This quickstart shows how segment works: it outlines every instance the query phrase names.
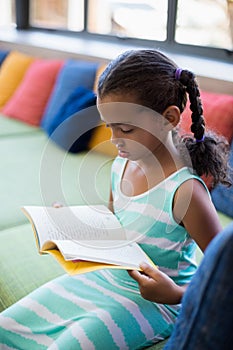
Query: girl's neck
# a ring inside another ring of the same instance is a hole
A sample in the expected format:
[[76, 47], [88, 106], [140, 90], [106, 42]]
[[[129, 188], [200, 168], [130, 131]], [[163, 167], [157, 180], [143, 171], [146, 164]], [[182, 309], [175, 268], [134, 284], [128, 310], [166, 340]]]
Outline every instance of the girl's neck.
[[140, 168], [141, 167], [146, 172], [156, 168], [159, 167], [163, 169], [164, 173], [167, 173], [166, 169], [167, 171], [168, 169], [168, 173], [173, 172], [183, 167], [184, 165], [181, 159], [179, 152], [175, 146], [173, 142], [171, 133], [169, 133], [167, 137], [166, 142], [161, 142], [159, 146], [155, 149], [153, 153], [149, 154], [145, 157], [136, 161], [136, 162]]
[[133, 196], [141, 194], [146, 192], [160, 183], [166, 178], [180, 169], [185, 166], [180, 159], [179, 154], [172, 141], [165, 145], [161, 143], [155, 152], [142, 159], [135, 161], [128, 161], [124, 170], [123, 177], [122, 175], [121, 189], [124, 194], [128, 196]]

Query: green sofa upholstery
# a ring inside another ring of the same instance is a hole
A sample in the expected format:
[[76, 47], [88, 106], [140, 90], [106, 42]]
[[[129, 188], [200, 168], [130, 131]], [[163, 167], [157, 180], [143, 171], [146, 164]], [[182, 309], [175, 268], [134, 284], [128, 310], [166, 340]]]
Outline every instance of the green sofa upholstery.
[[[8, 118], [4, 115], [0, 115], [0, 172], [1, 176], [0, 187], [1, 204], [0, 219], [0, 311], [2, 311], [32, 291], [48, 281], [65, 273], [50, 255], [39, 256], [31, 226], [20, 208], [24, 205], [50, 205], [54, 202], [61, 202], [70, 205], [107, 203], [110, 189], [110, 172], [113, 156], [94, 151], [83, 151], [76, 154], [67, 153], [50, 140], [42, 129], [13, 119]], [[233, 219], [219, 212], [219, 217], [224, 227]], [[151, 347], [151, 349], [158, 350], [163, 348], [166, 340]], [[200, 251], [198, 252], [199, 260], [201, 257]], [[88, 185], [94, 183], [94, 191], [92, 186]]]

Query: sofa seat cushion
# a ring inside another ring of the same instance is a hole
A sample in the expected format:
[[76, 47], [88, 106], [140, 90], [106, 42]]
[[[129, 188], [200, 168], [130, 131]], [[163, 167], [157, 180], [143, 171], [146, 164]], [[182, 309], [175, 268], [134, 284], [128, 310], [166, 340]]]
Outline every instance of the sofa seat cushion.
[[225, 214], [220, 211], [217, 211], [220, 222], [223, 228], [230, 224], [231, 223], [233, 218], [230, 216]]
[[145, 348], [148, 350], [162, 350], [167, 342], [169, 340], [167, 339], [164, 340], [150, 347]]
[[0, 113], [0, 139], [1, 137], [18, 136], [22, 136], [25, 134], [31, 133], [40, 132], [40, 129], [37, 127], [28, 125], [17, 120], [10, 119], [3, 114]]
[[40, 159], [46, 140], [45, 136], [41, 131], [33, 134], [29, 133], [25, 134], [22, 136], [0, 138], [0, 159], [1, 157], [0, 167], [1, 176], [5, 180], [0, 182], [1, 201], [5, 204], [1, 207], [0, 216], [0, 229], [4, 229], [10, 226], [14, 226], [27, 221], [19, 208], [26, 203], [41, 203], [39, 181]]
[[1, 276], [0, 283], [0, 312], [46, 282], [60, 275], [64, 274], [63, 270], [51, 256], [47, 255], [42, 256], [38, 253], [32, 229], [30, 224], [19, 225], [19, 226], [0, 231], [0, 238], [1, 242], [0, 247], [0, 272]]
[[92, 152], [76, 154], [67, 153], [62, 150], [52, 142], [50, 142], [43, 131], [39, 131], [32, 134], [25, 134], [21, 137], [8, 137], [0, 138], [0, 155], [1, 161], [0, 166], [1, 178], [5, 180], [0, 182], [0, 187], [1, 199], [3, 204], [0, 213], [0, 229], [4, 229], [10, 226], [15, 226], [27, 222], [26, 218], [23, 214], [20, 209], [24, 205], [52, 205], [53, 202], [58, 201], [68, 205], [77, 204], [81, 204], [100, 203], [107, 200], [109, 195], [110, 181], [110, 173], [111, 159], [106, 156]]

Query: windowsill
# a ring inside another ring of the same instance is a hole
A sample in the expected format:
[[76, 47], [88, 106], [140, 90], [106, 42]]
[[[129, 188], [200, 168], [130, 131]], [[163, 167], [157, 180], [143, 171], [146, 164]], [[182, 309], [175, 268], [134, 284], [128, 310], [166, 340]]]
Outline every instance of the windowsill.
[[[105, 62], [114, 58], [125, 50], [139, 48], [145, 48], [145, 46], [131, 46], [127, 45], [123, 42], [119, 43], [112, 43], [109, 41], [104, 41], [97, 38], [95, 40], [87, 38], [75, 37], [49, 32], [35, 31], [37, 30], [17, 31], [16, 29], [0, 29], [0, 46], [14, 45], [20, 49], [20, 47], [26, 47], [31, 49], [46, 49], [61, 52], [71, 57], [78, 56]], [[198, 77], [217, 81], [226, 82], [227, 88], [227, 92], [233, 94], [233, 64], [225, 62], [195, 56], [178, 54], [163, 50], [163, 52], [171, 58], [181, 67], [193, 71]], [[151, 48], [155, 46], [150, 46]]]

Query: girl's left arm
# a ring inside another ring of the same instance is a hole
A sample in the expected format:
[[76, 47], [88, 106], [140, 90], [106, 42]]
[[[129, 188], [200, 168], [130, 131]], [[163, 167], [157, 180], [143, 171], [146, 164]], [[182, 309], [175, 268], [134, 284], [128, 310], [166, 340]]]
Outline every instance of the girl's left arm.
[[203, 185], [197, 179], [192, 179], [185, 182], [180, 186], [175, 195], [173, 206], [173, 214], [178, 224], [182, 224], [186, 229], [190, 235], [196, 242], [203, 252], [210, 242], [222, 229], [221, 225], [219, 221], [217, 213], [208, 193]]
[[[209, 243], [222, 229], [215, 209], [211, 200], [204, 186], [197, 180], [187, 180], [177, 191], [174, 199], [173, 208], [173, 214], [178, 224], [183, 225], [202, 250], [204, 251]], [[138, 282], [141, 295], [146, 299], [154, 302], [168, 304], [179, 304], [188, 285], [179, 286], [174, 283], [167, 275], [145, 263], [141, 264], [142, 272], [136, 271], [128, 271], [131, 277], [135, 279]]]

